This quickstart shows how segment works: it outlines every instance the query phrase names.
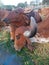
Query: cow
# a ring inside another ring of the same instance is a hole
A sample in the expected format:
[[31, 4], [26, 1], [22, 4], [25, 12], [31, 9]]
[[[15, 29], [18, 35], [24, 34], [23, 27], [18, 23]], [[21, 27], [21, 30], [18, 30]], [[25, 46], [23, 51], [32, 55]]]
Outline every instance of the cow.
[[14, 40], [15, 29], [23, 25], [24, 26], [25, 26], [29, 25], [30, 21], [28, 20], [27, 16], [22, 13], [17, 13], [19, 14], [15, 13], [17, 12], [11, 11], [7, 17], [3, 20], [5, 23], [9, 24], [10, 28], [11, 39]]
[[[23, 25], [24, 26], [29, 26], [30, 24], [30, 20], [28, 16], [27, 17], [27, 13], [26, 15], [22, 10], [24, 9], [19, 8], [21, 9], [17, 9], [8, 13], [2, 20], [3, 21], [8, 24], [10, 25], [10, 29], [11, 33], [10, 31], [11, 37], [11, 39], [14, 40], [15, 29]], [[32, 14], [30, 17], [32, 16], [33, 17], [32, 15], [34, 14]], [[35, 18], [35, 20], [36, 20], [36, 19]]]
[[[12, 32], [10, 33], [11, 34], [11, 39], [14, 40], [15, 29], [21, 26], [29, 26], [30, 25], [30, 21], [29, 18], [26, 16], [27, 15], [21, 12], [18, 13], [19, 12], [12, 11], [4, 18], [3, 21], [8, 23], [10, 23], [10, 28], [12, 29], [10, 31]], [[32, 34], [31, 36], [28, 37], [32, 37], [33, 35], [32, 33], [33, 31], [31, 31], [31, 33], [30, 34]], [[34, 23], [33, 24], [31, 24], [33, 26]], [[31, 29], [32, 30], [32, 29]]]

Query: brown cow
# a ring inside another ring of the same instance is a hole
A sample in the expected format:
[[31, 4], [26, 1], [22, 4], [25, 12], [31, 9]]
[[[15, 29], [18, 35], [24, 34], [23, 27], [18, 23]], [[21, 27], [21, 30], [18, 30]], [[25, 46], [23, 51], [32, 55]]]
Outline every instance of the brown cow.
[[[6, 15], [6, 17], [4, 17], [3, 21], [6, 22], [10, 24], [10, 27], [11, 27], [11, 39], [13, 39], [14, 40], [15, 29], [21, 26], [30, 26], [30, 25], [34, 27], [30, 27], [30, 34], [28, 35], [28, 37], [33, 37], [33, 35], [35, 35], [36, 34], [36, 30], [37, 30], [36, 24], [35, 23], [37, 23], [35, 22], [36, 20], [34, 18], [33, 19], [29, 20], [29, 18], [26, 16], [27, 15], [21, 12], [21, 11], [18, 12], [17, 10], [16, 11], [11, 11], [11, 12], [10, 11], [8, 15]], [[31, 20], [33, 20], [32, 24], [30, 24]], [[25, 32], [25, 35], [26, 35], [26, 32]], [[35, 33], [33, 34], [33, 32]], [[30, 17], [31, 18], [31, 17]], [[34, 32], [35, 31], [35, 32]]]
[[[24, 26], [28, 25], [29, 20], [28, 22], [26, 17], [27, 16], [20, 13], [19, 15], [17, 12], [13, 11], [9, 12], [8, 15], [7, 13], [3, 19], [2, 17], [2, 21], [8, 24], [9, 22], [10, 26], [10, 29], [11, 39], [14, 40], [14, 36], [15, 30], [16, 28], [21, 26], [24, 25]], [[21, 21], [21, 25], [20, 23]], [[24, 18], [24, 16], [25, 16], [25, 17]]]

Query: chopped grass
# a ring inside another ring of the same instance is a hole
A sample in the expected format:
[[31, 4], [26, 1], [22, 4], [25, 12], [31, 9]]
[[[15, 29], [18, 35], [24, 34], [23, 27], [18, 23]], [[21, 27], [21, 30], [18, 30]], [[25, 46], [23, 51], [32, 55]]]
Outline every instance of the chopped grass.
[[[34, 48], [33, 52], [30, 52], [27, 48], [23, 48], [19, 53], [18, 51], [16, 52], [13, 46], [15, 44], [11, 41], [10, 40], [10, 35], [6, 30], [5, 32], [3, 31], [1, 32], [0, 33], [0, 48], [2, 45], [2, 47], [10, 53], [12, 54], [16, 54], [22, 58], [22, 61], [23, 65], [49, 65], [49, 43], [42, 44], [38, 43], [33, 43]], [[4, 39], [1, 38], [5, 37], [4, 38]], [[3, 47], [3, 46], [4, 46], [5, 47]]]

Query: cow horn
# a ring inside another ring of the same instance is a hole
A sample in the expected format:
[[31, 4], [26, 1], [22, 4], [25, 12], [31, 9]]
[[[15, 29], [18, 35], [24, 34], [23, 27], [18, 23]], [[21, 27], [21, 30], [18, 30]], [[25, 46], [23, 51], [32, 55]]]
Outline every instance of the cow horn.
[[30, 26], [28, 26], [28, 30], [23, 33], [24, 35], [25, 36], [30, 38], [34, 36], [35, 36], [35, 35], [37, 31], [37, 25], [35, 20], [34, 17], [31, 17], [30, 20]]

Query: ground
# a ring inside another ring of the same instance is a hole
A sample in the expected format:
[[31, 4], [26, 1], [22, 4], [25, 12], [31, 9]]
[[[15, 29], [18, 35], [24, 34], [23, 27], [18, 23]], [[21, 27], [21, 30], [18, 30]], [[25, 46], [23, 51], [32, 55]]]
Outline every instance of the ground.
[[40, 43], [33, 43], [34, 48], [33, 52], [30, 52], [27, 48], [23, 48], [20, 52], [15, 51], [14, 47], [13, 46], [14, 43], [11, 41], [10, 40], [10, 35], [7, 31], [3, 31], [1, 32], [0, 33], [0, 65], [49, 65], [49, 43], [42, 43], [44, 44]]

